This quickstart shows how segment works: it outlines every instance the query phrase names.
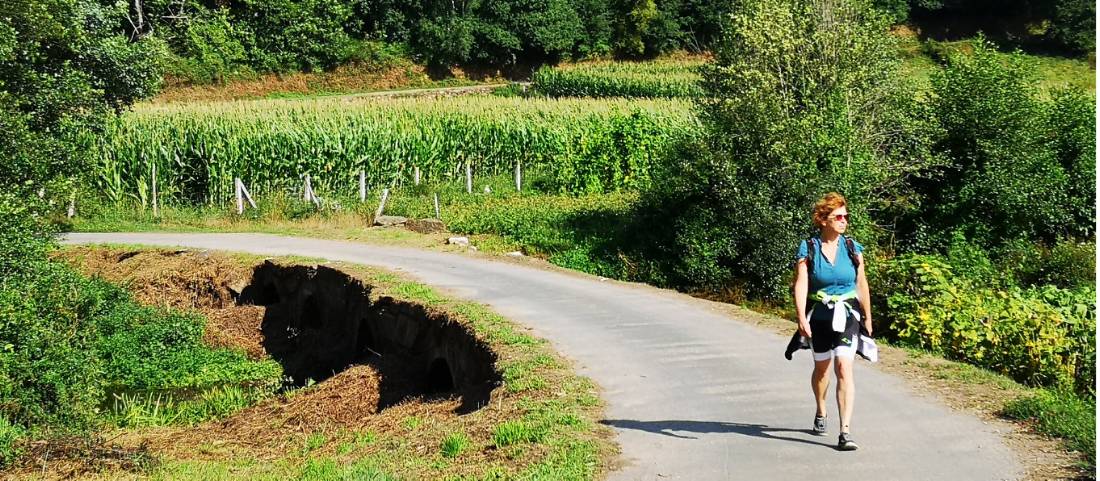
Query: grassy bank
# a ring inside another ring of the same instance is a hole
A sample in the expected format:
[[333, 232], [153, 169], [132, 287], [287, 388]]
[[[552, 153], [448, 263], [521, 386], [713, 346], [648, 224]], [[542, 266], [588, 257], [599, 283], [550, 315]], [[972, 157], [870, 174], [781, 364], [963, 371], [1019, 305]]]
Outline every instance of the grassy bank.
[[[476, 303], [454, 300], [396, 274], [356, 265], [326, 263], [371, 287], [371, 297], [417, 304], [467, 327], [497, 354], [495, 369], [502, 374], [503, 384], [492, 392], [490, 401], [479, 410], [460, 416], [455, 413], [457, 399], [410, 399], [372, 414], [360, 410], [375, 376], [367, 366], [355, 366], [324, 381], [278, 395], [219, 422], [194, 425], [129, 425], [107, 433], [122, 449], [145, 448], [150, 462], [127, 469], [101, 469], [88, 477], [96, 479], [212, 480], [217, 479], [299, 479], [322, 480], [357, 479], [477, 479], [582, 480], [596, 479], [605, 471], [615, 450], [607, 428], [598, 423], [603, 409], [595, 384], [572, 373], [570, 365], [541, 340], [523, 333], [520, 327]], [[148, 283], [194, 271], [204, 276], [212, 263], [237, 266], [245, 273], [263, 259], [253, 256], [197, 253], [116, 247], [112, 248], [69, 248], [61, 256], [82, 269], [112, 278], [157, 299], [165, 300], [162, 286], [144, 287]], [[312, 263], [309, 259], [286, 258], [277, 261], [287, 265]], [[24, 479], [39, 479], [37, 471], [24, 473]], [[156, 276], [172, 266], [171, 276]], [[115, 265], [120, 257], [126, 259], [124, 266]]]

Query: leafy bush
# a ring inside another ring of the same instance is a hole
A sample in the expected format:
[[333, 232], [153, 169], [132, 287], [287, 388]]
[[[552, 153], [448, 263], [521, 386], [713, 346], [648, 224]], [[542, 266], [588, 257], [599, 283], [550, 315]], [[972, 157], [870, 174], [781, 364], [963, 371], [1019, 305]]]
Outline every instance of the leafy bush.
[[568, 144], [567, 148], [572, 151], [551, 165], [556, 177], [552, 180], [562, 192], [579, 193], [598, 193], [615, 191], [620, 189], [639, 190], [647, 188], [651, 185], [656, 165], [664, 156], [664, 150], [678, 132], [660, 123], [645, 111], [636, 110], [628, 114], [604, 119], [589, 119], [586, 138], [582, 142]]
[[103, 361], [97, 356], [95, 348], [95, 328], [91, 318], [103, 311], [104, 305], [113, 301], [96, 290], [100, 285], [90, 285], [64, 267], [38, 259], [26, 259], [23, 269], [16, 275], [5, 276], [0, 283], [0, 380], [0, 405], [4, 406], [2, 415], [10, 421], [25, 427], [52, 425], [83, 429], [90, 425], [104, 396], [101, 378], [104, 371]]
[[96, 347], [105, 363], [105, 381], [109, 390], [127, 390], [204, 389], [227, 384], [256, 383], [272, 388], [276, 387], [282, 373], [275, 361], [251, 362], [241, 353], [225, 350], [212, 350], [204, 347], [201, 340], [204, 320], [196, 315], [162, 311], [137, 305], [124, 294], [117, 294], [119, 298], [129, 301], [115, 305], [112, 309], [95, 319], [99, 337]]
[[228, 384], [246, 384], [264, 386], [269, 391], [277, 387], [282, 372], [274, 361], [253, 362], [238, 352], [209, 349], [201, 344], [202, 320], [193, 316], [165, 312], [136, 305], [124, 291], [99, 280], [85, 279], [70, 269], [57, 263], [38, 259], [31, 269], [18, 276], [8, 276], [0, 285], [0, 377], [7, 389], [0, 389], [0, 405], [5, 406], [3, 414], [22, 426], [48, 425], [74, 429], [87, 429], [97, 421], [99, 407], [110, 392], [126, 392], [136, 390], [199, 389]]
[[1047, 36], [1053, 43], [1076, 53], [1088, 53], [1095, 50], [1096, 24], [1095, 26], [1096, 6], [1095, 2], [1080, 0], [1052, 0], [1053, 10]]
[[951, 160], [951, 164], [937, 169], [917, 185], [924, 196], [927, 209], [919, 213], [914, 232], [904, 234], [918, 245], [930, 248], [943, 248], [939, 233], [962, 230], [969, 239], [986, 246], [997, 247], [1014, 238], [1038, 238], [1049, 243], [1064, 235], [1092, 235], [1095, 192], [1090, 179], [1086, 188], [1084, 178], [1093, 179], [1094, 135], [1088, 103], [1069, 94], [1057, 101], [1053, 110], [1042, 100], [1037, 89], [1033, 66], [1020, 54], [1004, 55], [997, 53], [989, 43], [979, 38], [972, 54], [951, 54], [946, 68], [933, 76], [933, 108], [943, 133], [935, 146]]
[[1095, 380], [1095, 287], [1070, 291], [1048, 286], [1038, 289], [989, 289], [955, 275], [951, 267], [940, 257], [909, 254], [890, 260], [875, 270], [873, 285], [881, 299], [876, 321], [883, 323], [883, 331], [910, 345], [928, 349], [1011, 376], [1019, 381], [1034, 385], [1071, 387], [1082, 393], [1091, 393]]
[[218, 9], [207, 15], [199, 16], [185, 25], [178, 46], [173, 54], [168, 56], [169, 73], [195, 83], [223, 82], [242, 75], [251, 70], [248, 66], [248, 55], [242, 39], [247, 40], [248, 32], [234, 25], [227, 9]]
[[891, 23], [896, 24], [904, 23], [908, 19], [910, 10], [909, 0], [873, 0], [872, 4], [889, 18]]
[[1069, 221], [1065, 229], [1071, 235], [1084, 238], [1093, 237], [1095, 231], [1096, 203], [1096, 123], [1096, 97], [1078, 90], [1066, 89], [1053, 92], [1053, 98], [1048, 107], [1046, 134], [1058, 162], [1066, 174], [1066, 191]]
[[1005, 274], [1000, 277], [1013, 279], [1017, 285], [1024, 286], [1052, 285], [1056, 287], [1071, 289], [1095, 286], [1095, 241], [1081, 242], [1067, 239], [1059, 241], [1052, 247], [1023, 240], [1011, 242], [999, 249], [1001, 271]]

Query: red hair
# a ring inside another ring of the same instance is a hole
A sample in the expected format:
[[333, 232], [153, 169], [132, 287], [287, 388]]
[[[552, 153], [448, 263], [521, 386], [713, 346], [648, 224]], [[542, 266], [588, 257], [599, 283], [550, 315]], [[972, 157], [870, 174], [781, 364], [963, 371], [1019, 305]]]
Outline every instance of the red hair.
[[828, 192], [814, 204], [812, 214], [814, 225], [818, 227], [827, 220], [831, 212], [842, 207], [846, 207], [846, 200], [843, 195], [836, 192]]

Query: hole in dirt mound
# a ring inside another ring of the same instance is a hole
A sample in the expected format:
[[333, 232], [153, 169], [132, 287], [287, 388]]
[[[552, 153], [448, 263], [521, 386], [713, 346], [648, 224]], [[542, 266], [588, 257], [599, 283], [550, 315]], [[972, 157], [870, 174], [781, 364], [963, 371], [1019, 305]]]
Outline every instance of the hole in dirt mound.
[[421, 306], [384, 297], [373, 301], [370, 287], [340, 271], [326, 267], [282, 266], [266, 262], [254, 269], [251, 283], [241, 291], [239, 303], [265, 306], [261, 327], [264, 349], [280, 363], [296, 385], [303, 386], [310, 380], [320, 382], [354, 364], [370, 364], [380, 373], [379, 411], [413, 397], [429, 398], [462, 397], [459, 412], [472, 412], [487, 403], [492, 389], [500, 384], [501, 376], [494, 368], [496, 354], [464, 326], [443, 314], [429, 311]]

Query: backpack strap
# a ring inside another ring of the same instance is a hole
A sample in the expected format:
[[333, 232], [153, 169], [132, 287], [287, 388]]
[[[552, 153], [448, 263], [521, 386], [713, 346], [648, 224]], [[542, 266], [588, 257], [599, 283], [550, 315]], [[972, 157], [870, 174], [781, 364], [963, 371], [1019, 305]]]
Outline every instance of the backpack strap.
[[806, 238], [807, 246], [807, 255], [806, 259], [807, 271], [808, 278], [812, 278], [813, 274], [814, 262], [818, 246], [816, 241], [814, 237]]
[[859, 255], [856, 251], [855, 246], [855, 241], [847, 236], [843, 236], [847, 250], [848, 255], [851, 261], [853, 266], [858, 270], [860, 263]]

